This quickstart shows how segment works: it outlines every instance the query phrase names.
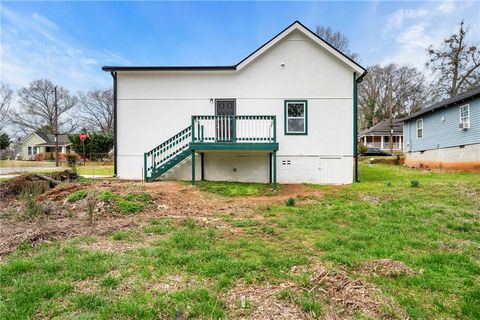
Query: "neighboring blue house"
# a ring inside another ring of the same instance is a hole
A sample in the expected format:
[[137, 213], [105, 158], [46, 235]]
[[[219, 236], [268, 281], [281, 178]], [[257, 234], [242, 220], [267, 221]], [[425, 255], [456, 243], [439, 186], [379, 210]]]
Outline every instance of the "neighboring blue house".
[[404, 142], [405, 164], [412, 167], [426, 167], [434, 169], [473, 171], [480, 171], [480, 88], [475, 89], [445, 100], [413, 114], [404, 119]]

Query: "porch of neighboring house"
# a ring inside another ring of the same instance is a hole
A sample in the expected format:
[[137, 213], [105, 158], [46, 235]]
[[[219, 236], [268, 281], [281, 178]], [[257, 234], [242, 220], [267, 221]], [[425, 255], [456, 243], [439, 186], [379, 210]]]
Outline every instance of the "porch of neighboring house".
[[269, 179], [273, 189], [276, 189], [277, 174], [276, 165], [276, 157], [279, 146], [276, 140], [276, 117], [267, 115], [196, 115], [191, 117], [191, 125], [153, 149], [144, 154], [144, 181], [151, 181], [160, 179], [178, 164], [191, 157], [192, 185], [196, 183], [196, 154], [200, 155], [201, 180], [205, 178], [205, 154], [223, 152], [242, 153], [247, 154], [253, 152], [268, 155], [269, 165]]
[[[35, 162], [36, 161], [44, 161], [55, 160], [56, 153], [55, 152], [55, 145], [42, 144], [34, 147], [32, 147], [31, 152], [29, 148], [29, 154], [33, 154]], [[65, 157], [71, 150], [70, 146], [60, 146], [58, 147], [59, 157], [59, 161], [63, 162], [64, 160], [65, 162]]]
[[[370, 135], [368, 136], [364, 136], [359, 139], [359, 142], [366, 146], [368, 148], [377, 148], [383, 150], [390, 150], [390, 135]], [[403, 136], [399, 135], [392, 135], [393, 148], [391, 149], [399, 151], [403, 150]]]

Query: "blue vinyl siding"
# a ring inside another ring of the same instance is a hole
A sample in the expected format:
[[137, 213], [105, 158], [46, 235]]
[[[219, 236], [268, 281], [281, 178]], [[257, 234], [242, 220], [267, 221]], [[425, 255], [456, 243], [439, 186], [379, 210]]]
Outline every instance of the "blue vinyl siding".
[[[404, 151], [418, 151], [480, 143], [480, 98], [476, 98], [465, 103], [458, 104], [421, 115], [416, 118], [411, 119], [404, 122]], [[465, 130], [460, 130], [458, 126], [460, 121], [460, 107], [467, 104], [470, 106], [470, 128]], [[416, 120], [423, 118], [423, 138], [417, 138], [416, 131]]]

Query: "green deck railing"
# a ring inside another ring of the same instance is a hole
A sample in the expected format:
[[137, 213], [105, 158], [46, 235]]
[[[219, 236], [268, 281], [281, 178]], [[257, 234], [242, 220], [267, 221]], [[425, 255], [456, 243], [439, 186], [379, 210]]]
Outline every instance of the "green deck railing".
[[228, 142], [233, 143], [276, 143], [276, 117], [264, 115], [236, 115], [226, 116], [194, 115], [192, 118], [192, 143], [224, 143]]

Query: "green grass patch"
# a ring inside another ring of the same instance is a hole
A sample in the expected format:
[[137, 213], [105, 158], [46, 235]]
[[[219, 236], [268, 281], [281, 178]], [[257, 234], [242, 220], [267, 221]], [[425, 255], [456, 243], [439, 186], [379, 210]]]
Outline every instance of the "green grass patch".
[[122, 230], [121, 230], [114, 232], [112, 236], [112, 239], [117, 241], [126, 240], [130, 238], [131, 236], [131, 232]]
[[79, 190], [69, 194], [67, 197], [67, 201], [72, 203], [84, 199], [88, 194], [88, 190]]
[[114, 207], [114, 211], [124, 214], [129, 214], [141, 212], [143, 209], [153, 201], [153, 197], [147, 193], [129, 193], [120, 195], [108, 190], [104, 190], [99, 193], [99, 198], [100, 200], [110, 204]]
[[[254, 183], [228, 182], [204, 181], [199, 181], [196, 185], [197, 188], [202, 191], [218, 194], [224, 196], [230, 197], [253, 196], [266, 196], [275, 194], [270, 184]], [[281, 187], [277, 185], [277, 190]]]
[[116, 204], [116, 206], [120, 213], [126, 214], [133, 213], [137, 213], [143, 210], [144, 206], [145, 205], [141, 203], [124, 200], [119, 200]]

